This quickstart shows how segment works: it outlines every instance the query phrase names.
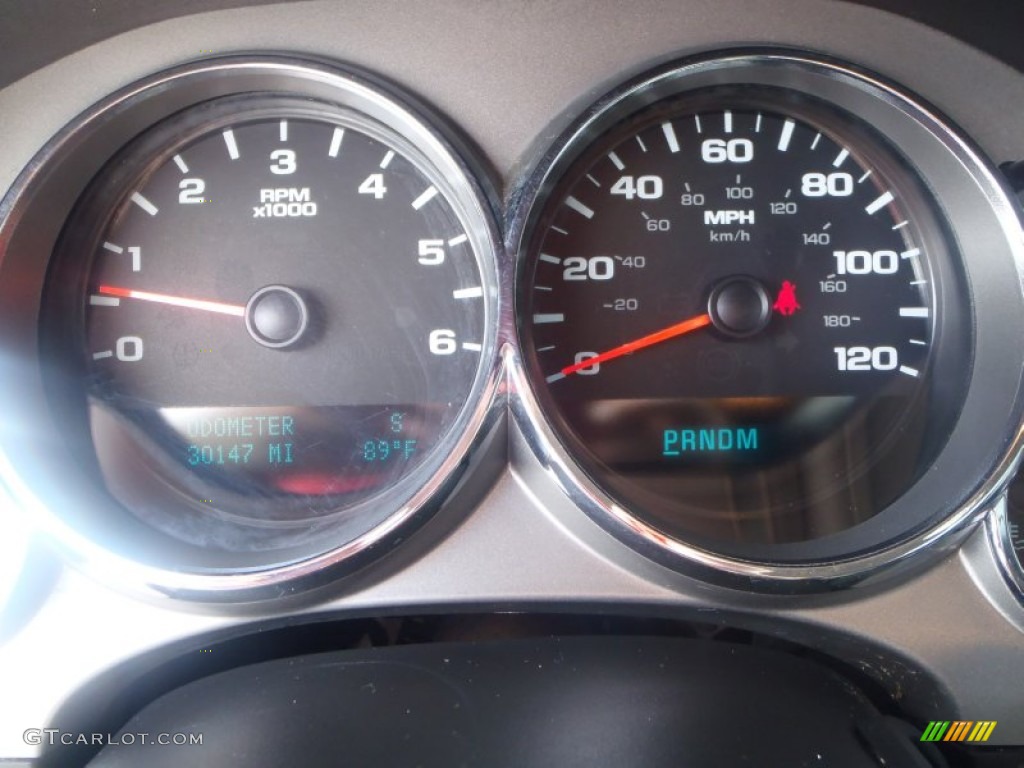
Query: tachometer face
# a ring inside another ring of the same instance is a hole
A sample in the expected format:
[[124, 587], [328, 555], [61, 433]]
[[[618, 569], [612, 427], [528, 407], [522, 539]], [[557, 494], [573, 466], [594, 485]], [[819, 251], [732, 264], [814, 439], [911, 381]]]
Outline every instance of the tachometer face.
[[[617, 504], [663, 535], [732, 556], [786, 560], [779, 546], [818, 541], [867, 521], [893, 502], [919, 478], [949, 436], [964, 389], [971, 342], [961, 310], [965, 290], [947, 236], [925, 186], [887, 140], [850, 113], [790, 89], [743, 84], [699, 89], [639, 107], [585, 140], [578, 134], [533, 216], [520, 273], [518, 310], [527, 363], [538, 398], [557, 435], [588, 476]], [[792, 559], [808, 558], [810, 550], [789, 549]]]
[[[58, 343], [77, 343], [78, 378], [88, 399], [82, 410], [108, 491], [136, 513], [188, 539], [203, 516], [291, 525], [355, 509], [405, 484], [410, 494], [446, 460], [456, 439], [452, 427], [474, 407], [494, 344], [492, 322], [496, 292], [479, 223], [455, 199], [449, 184], [406, 139], [358, 112], [281, 97], [237, 97], [202, 105], [162, 124], [130, 145], [95, 183], [67, 228], [51, 280], [54, 303], [66, 318], [77, 305], [81, 318]], [[234, 533], [215, 543], [230, 549], [266, 546], [266, 531], [248, 536]], [[386, 502], [351, 529], [358, 534], [389, 510]], [[215, 537], [208, 527], [196, 536]]]

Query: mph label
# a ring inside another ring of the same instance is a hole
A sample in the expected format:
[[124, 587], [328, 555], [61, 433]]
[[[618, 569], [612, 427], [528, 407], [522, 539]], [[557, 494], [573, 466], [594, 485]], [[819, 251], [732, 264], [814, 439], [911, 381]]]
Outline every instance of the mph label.
[[[751, 210], [721, 209], [704, 211], [704, 224], [708, 227], [730, 227], [744, 225], [755, 225], [755, 212]], [[713, 243], [728, 242], [750, 242], [751, 238], [750, 233], [744, 229], [724, 232], [712, 229], [708, 233], [709, 241]]]

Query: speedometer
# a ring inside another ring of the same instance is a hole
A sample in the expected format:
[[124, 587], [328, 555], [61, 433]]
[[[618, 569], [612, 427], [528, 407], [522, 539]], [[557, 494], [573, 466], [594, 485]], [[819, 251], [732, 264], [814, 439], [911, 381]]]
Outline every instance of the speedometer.
[[[943, 408], [944, 423], [933, 423], [934, 337], [954, 301], [940, 301], [943, 290], [958, 295], [947, 249], [920, 184], [877, 137], [849, 117], [773, 88], [713, 88], [636, 115], [581, 156], [561, 181], [537, 234], [536, 259], [522, 315], [537, 372], [565, 424], [607, 472], [603, 477], [626, 497], [636, 496], [664, 528], [675, 533], [760, 543], [797, 541], [827, 535], [871, 516], [903, 491], [931, 460], [956, 410]], [[954, 394], [963, 385], [965, 370], [961, 366], [938, 376]], [[966, 333], [952, 339], [959, 360], [966, 357]]]
[[[540, 191], [520, 220], [517, 313], [530, 389], [555, 441], [577, 467], [584, 495], [599, 499], [603, 520], [677, 552], [706, 552], [737, 560], [796, 564], [861, 556], [878, 542], [862, 534], [923, 478], [953, 434], [969, 382], [973, 347], [971, 301], [958, 242], [933, 188], [896, 137], [910, 134], [898, 119], [888, 131], [859, 113], [861, 103], [888, 106], [891, 97], [865, 78], [819, 63], [766, 55], [697, 63], [642, 78], [603, 100], [568, 133], [529, 187]], [[899, 529], [914, 527], [904, 514]]]

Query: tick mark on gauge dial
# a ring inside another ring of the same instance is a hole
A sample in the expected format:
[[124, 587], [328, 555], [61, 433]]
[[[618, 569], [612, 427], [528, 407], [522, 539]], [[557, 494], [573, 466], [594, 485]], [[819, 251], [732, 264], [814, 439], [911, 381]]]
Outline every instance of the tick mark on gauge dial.
[[431, 185], [412, 202], [413, 209], [418, 210], [420, 209], [430, 201], [439, 193], [435, 186]]
[[238, 145], [233, 130], [230, 129], [223, 131], [222, 135], [228, 151], [229, 158], [232, 160], [237, 160], [240, 156]]
[[678, 153], [680, 150], [680, 146], [673, 126], [671, 122], [664, 122], [662, 125], [662, 130], [671, 153]]
[[551, 323], [559, 323], [564, 322], [566, 316], [562, 313], [543, 313], [539, 314], [534, 314], [533, 319], [534, 323], [540, 324]]
[[329, 146], [328, 153], [329, 157], [334, 158], [338, 157], [341, 147], [345, 132], [343, 128], [339, 127], [335, 127], [333, 132], [331, 141]]
[[795, 122], [792, 120], [786, 120], [783, 124], [783, 126], [777, 146], [778, 151], [785, 152], [787, 151], [795, 128]]
[[158, 208], [149, 200], [138, 192], [134, 192], [131, 196], [131, 200], [144, 211], [151, 216], [155, 216], [158, 212]]
[[594, 214], [593, 210], [573, 196], [569, 196], [565, 202], [567, 206], [588, 219], [593, 218]]
[[894, 196], [890, 191], [886, 191], [864, 208], [868, 214], [873, 214], [890, 204], [894, 200]]

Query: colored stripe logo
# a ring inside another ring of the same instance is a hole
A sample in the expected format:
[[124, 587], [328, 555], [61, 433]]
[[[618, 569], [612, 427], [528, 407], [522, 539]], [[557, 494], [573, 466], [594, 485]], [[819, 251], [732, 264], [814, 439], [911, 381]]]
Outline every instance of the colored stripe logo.
[[997, 721], [931, 721], [922, 734], [920, 741], [925, 742], [986, 742], [994, 731]]

